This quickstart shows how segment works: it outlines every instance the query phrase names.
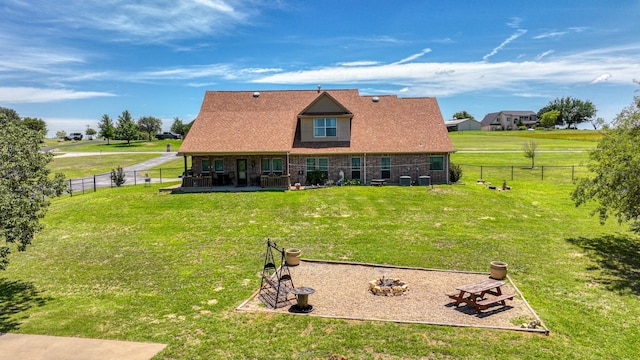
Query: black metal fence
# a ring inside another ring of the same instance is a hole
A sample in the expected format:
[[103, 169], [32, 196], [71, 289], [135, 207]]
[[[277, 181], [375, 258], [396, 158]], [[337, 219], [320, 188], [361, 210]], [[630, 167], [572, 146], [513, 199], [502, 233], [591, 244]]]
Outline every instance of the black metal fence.
[[[123, 171], [125, 183], [121, 186], [139, 185], [143, 185], [147, 186], [151, 184], [178, 181], [180, 180], [179, 175], [182, 174], [182, 168], [159, 168], [161, 169]], [[67, 179], [68, 189], [68, 193], [72, 196], [97, 191], [98, 188], [107, 188], [116, 187], [116, 183], [112, 180], [111, 173], [112, 172], [90, 175], [82, 178]]]
[[520, 165], [498, 166], [472, 165], [466, 164], [457, 164], [462, 168], [463, 174], [463, 178], [467, 181], [474, 181], [478, 179], [491, 182], [516, 181], [548, 181], [562, 183], [569, 183], [574, 182], [577, 178], [586, 176], [589, 172], [587, 166], [583, 165], [555, 166], [542, 165], [533, 167]]

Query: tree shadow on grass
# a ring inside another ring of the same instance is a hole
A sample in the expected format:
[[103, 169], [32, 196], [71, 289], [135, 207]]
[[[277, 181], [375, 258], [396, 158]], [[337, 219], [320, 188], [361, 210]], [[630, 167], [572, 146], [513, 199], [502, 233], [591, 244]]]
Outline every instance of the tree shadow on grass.
[[46, 303], [47, 299], [41, 296], [41, 292], [36, 289], [33, 283], [16, 280], [11, 280], [4, 278], [0, 278], [0, 333], [6, 333], [18, 329], [20, 324], [15, 315], [25, 311], [35, 306], [42, 306]]
[[598, 262], [602, 271], [601, 275], [594, 277], [594, 281], [603, 284], [609, 289], [626, 293], [630, 292], [640, 296], [640, 238], [632, 236], [614, 235], [605, 235], [605, 236], [590, 238], [582, 237], [566, 239], [568, 242], [581, 247], [586, 250], [587, 254]]

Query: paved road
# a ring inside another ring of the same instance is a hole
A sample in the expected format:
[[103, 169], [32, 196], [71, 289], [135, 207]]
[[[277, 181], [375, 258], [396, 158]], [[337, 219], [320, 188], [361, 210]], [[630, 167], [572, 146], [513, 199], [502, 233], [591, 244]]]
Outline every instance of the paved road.
[[[159, 156], [149, 160], [128, 167], [122, 168], [125, 173], [126, 184], [139, 184], [145, 182], [145, 170], [158, 166], [178, 158], [176, 152], [149, 152], [159, 154]], [[70, 181], [73, 192], [93, 191], [94, 186], [94, 178], [95, 180], [95, 187], [112, 187], [110, 173], [106, 173], [73, 179]], [[66, 153], [59, 157], [93, 156], [98, 155], [102, 153], [80, 152]], [[162, 181], [173, 180], [168, 178], [150, 178], [150, 183], [157, 183]], [[103, 152], [102, 155], [111, 154]], [[116, 154], [123, 154], [123, 152], [117, 152]], [[142, 152], [134, 152], [139, 155]]]

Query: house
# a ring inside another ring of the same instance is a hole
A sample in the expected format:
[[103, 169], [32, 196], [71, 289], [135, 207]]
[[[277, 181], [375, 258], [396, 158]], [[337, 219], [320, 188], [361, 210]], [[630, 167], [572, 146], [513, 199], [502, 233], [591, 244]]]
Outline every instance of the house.
[[487, 114], [481, 122], [481, 130], [518, 130], [519, 126], [524, 126], [528, 128], [536, 127], [539, 123], [536, 112], [531, 111], [503, 111]]
[[336, 183], [350, 179], [358, 179], [361, 184], [371, 184], [372, 180], [384, 179], [389, 183], [400, 183], [400, 176], [417, 184], [420, 177], [429, 176], [432, 183], [448, 183], [449, 155], [455, 150], [450, 140], [436, 98], [399, 98], [395, 95], [383, 96], [361, 96], [357, 89], [324, 91], [319, 90], [252, 91], [207, 91], [199, 113], [179, 150], [179, 154], [184, 157], [185, 171], [187, 175], [187, 161], [190, 156], [193, 176], [183, 178], [183, 187], [210, 187], [218, 185], [244, 186], [249, 185], [271, 188], [288, 188], [294, 183], [308, 184], [320, 176]]
[[445, 123], [448, 132], [463, 131], [476, 130], [480, 130], [481, 126], [480, 122], [479, 122], [474, 119], [468, 118], [463, 119], [453, 119], [445, 121]]

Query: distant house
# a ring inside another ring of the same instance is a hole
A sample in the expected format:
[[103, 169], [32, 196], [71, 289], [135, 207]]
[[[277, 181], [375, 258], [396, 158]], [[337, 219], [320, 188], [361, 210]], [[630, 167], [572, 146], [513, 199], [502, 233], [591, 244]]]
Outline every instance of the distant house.
[[503, 111], [487, 114], [481, 122], [481, 130], [517, 130], [520, 126], [524, 126], [528, 128], [536, 127], [539, 123], [536, 113], [532, 111]]
[[[182, 187], [209, 187], [221, 185], [287, 188], [295, 183], [307, 184], [311, 172], [316, 177], [320, 171], [328, 181], [339, 182], [348, 179], [357, 179], [363, 184], [371, 184], [372, 180], [384, 179], [389, 183], [406, 182], [408, 176], [414, 184], [423, 176], [429, 176], [432, 183], [448, 183], [449, 156], [455, 149], [450, 141], [436, 98], [399, 98], [395, 96], [361, 96], [357, 90], [323, 90], [264, 91], [206, 91], [200, 111], [179, 150], [185, 161], [185, 174], [194, 173], [183, 179]], [[190, 156], [192, 169], [186, 168]]]
[[481, 126], [480, 122], [479, 122], [474, 119], [467, 118], [463, 119], [455, 119], [444, 121], [448, 132], [463, 131], [476, 130], [480, 130]]

